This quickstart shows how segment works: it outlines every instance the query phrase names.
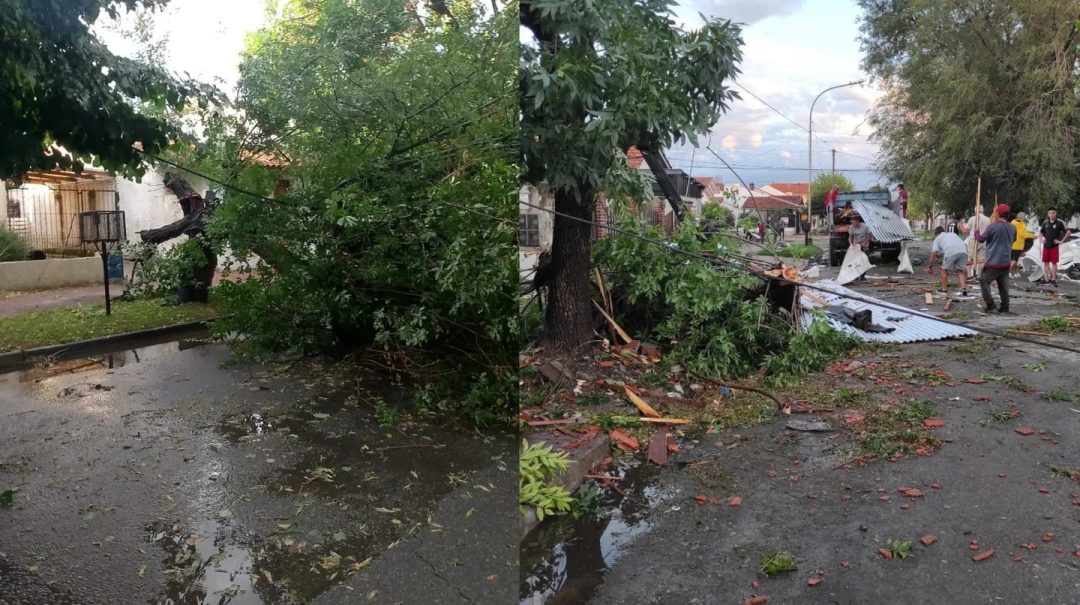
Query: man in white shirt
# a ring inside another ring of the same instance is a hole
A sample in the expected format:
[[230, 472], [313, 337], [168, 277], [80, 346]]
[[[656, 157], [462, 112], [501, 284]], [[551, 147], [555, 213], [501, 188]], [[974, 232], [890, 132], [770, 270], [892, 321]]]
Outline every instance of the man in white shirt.
[[943, 293], [947, 292], [948, 282], [948, 272], [952, 271], [956, 274], [960, 283], [962, 297], [967, 295], [966, 277], [968, 256], [967, 247], [964, 242], [956, 233], [946, 232], [942, 227], [938, 227], [934, 230], [936, 235], [932, 245], [931, 252], [927, 269], [927, 273], [932, 275], [935, 261], [940, 254], [942, 261], [940, 272], [940, 285], [938, 290]]

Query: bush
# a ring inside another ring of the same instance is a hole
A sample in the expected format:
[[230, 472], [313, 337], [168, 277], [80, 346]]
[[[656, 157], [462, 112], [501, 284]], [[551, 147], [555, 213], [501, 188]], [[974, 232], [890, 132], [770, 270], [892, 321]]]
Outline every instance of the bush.
[[705, 203], [702, 209], [702, 217], [706, 222], [711, 221], [715, 221], [718, 226], [724, 228], [729, 228], [733, 227], [735, 223], [733, 213], [727, 208], [715, 202]]
[[164, 251], [154, 244], [142, 243], [126, 244], [121, 248], [126, 259], [141, 262], [132, 280], [128, 285], [124, 294], [130, 298], [147, 299], [163, 299], [176, 302], [179, 288], [196, 284], [195, 274], [197, 270], [206, 266], [208, 260], [197, 239], [189, 239]]
[[0, 227], [0, 262], [26, 260], [27, 256], [26, 247], [20, 238], [13, 232], [7, 229]]
[[[760, 370], [777, 377], [820, 370], [828, 361], [854, 345], [854, 340], [821, 321], [805, 334], [786, 309], [774, 308], [760, 279], [730, 265], [706, 263], [641, 240], [611, 236], [597, 243], [594, 262], [602, 268], [615, 296], [616, 314], [622, 326], [642, 338], [654, 338], [669, 341], [674, 344], [666, 359], [710, 378], [736, 378]], [[700, 242], [697, 225], [684, 221], [668, 243], [684, 251], [694, 253], [715, 249], [719, 259], [732, 250], [732, 244], [723, 237]], [[622, 228], [635, 232], [638, 228], [630, 217], [622, 213], [618, 219]], [[647, 233], [655, 239], [661, 238], [658, 229], [650, 228]]]

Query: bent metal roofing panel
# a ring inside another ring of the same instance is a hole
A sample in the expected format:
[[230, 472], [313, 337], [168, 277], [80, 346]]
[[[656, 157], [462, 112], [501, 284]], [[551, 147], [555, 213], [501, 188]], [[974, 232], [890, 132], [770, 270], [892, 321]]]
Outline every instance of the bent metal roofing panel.
[[875, 240], [884, 243], [895, 243], [900, 241], [916, 239], [908, 223], [886, 207], [860, 200], [852, 201], [852, 207], [859, 215], [870, 229]]
[[[825, 320], [837, 329], [867, 341], [902, 343], [939, 340], [948, 338], [977, 335], [974, 330], [940, 321], [926, 314], [907, 309], [900, 311], [902, 307], [853, 291], [830, 280], [822, 280], [812, 284], [829, 291], [800, 289], [800, 303], [804, 309], [823, 309], [823, 305], [813, 297], [825, 299], [828, 305], [840, 305], [855, 311], [871, 309], [874, 323], [881, 326], [896, 328], [891, 333], [876, 333], [866, 332], [827, 316]], [[815, 314], [807, 312], [802, 314], [803, 325], [808, 327], [815, 318]], [[853, 295], [878, 304], [841, 297]], [[888, 304], [896, 309], [882, 306]]]

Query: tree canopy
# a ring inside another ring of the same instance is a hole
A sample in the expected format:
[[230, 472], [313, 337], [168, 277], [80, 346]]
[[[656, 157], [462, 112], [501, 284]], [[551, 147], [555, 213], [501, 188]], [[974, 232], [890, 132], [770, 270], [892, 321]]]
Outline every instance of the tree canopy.
[[458, 403], [474, 405], [477, 415], [490, 411], [497, 400], [508, 408], [517, 348], [516, 233], [517, 143], [516, 60], [518, 45], [515, 14], [464, 1], [446, 3], [446, 12], [419, 12], [406, 0], [291, 0], [271, 25], [251, 36], [242, 61], [235, 112], [205, 112], [198, 140], [175, 150], [176, 163], [193, 166], [244, 191], [267, 194], [284, 181], [272, 200], [227, 190], [209, 225], [208, 235], [239, 258], [257, 256], [256, 278], [218, 288], [228, 315], [222, 326], [246, 335], [248, 346], [264, 350], [335, 351], [374, 345], [394, 353], [439, 351], [446, 362], [464, 370], [455, 375], [471, 388], [500, 383], [504, 395], [470, 402], [458, 384]]
[[521, 23], [535, 37], [521, 46], [521, 151], [525, 182], [550, 189], [555, 194], [556, 210], [564, 214], [555, 218], [552, 248], [551, 297], [545, 324], [556, 347], [569, 350], [590, 338], [588, 276], [590, 229], [565, 215], [591, 220], [594, 199], [620, 163], [623, 151], [635, 145], [652, 165], [652, 157], [677, 141], [692, 140], [713, 126], [737, 96], [729, 84], [737, 74], [742, 44], [740, 27], [726, 20], [708, 20], [696, 31], [683, 31], [672, 21], [670, 0], [568, 2], [561, 0], [537, 0], [520, 2]]
[[[144, 151], [155, 154], [167, 146], [174, 131], [161, 117], [136, 110], [136, 101], [156, 107], [178, 109], [195, 98], [203, 102], [214, 97], [214, 89], [190, 80], [178, 79], [160, 67], [115, 55], [90, 32], [90, 26], [103, 14], [116, 18], [122, 10], [158, 9], [169, 0], [0, 0], [0, 81], [4, 82], [0, 107], [0, 178], [20, 178], [27, 170], [60, 168], [80, 170], [87, 161], [126, 175], [141, 173], [142, 158], [133, 145], [140, 142]], [[52, 152], [55, 145], [67, 150], [72, 157]]]
[[1032, 0], [992, 0], [976, 3], [952, 3], [923, 0], [900, 2], [861, 0], [864, 66], [887, 91], [871, 116], [885, 158], [880, 168], [894, 180], [902, 180], [913, 193], [924, 192], [940, 200], [951, 211], [969, 210], [974, 202], [977, 177], [982, 176], [982, 191], [1022, 209], [1041, 210], [1051, 205], [1076, 210], [1080, 182], [1075, 134], [1080, 118], [1076, 81], [1078, 52], [1076, 21], [1080, 8], [1076, 1]]
[[823, 208], [824, 199], [826, 194], [831, 188], [835, 184], [840, 192], [848, 192], [854, 190], [854, 185], [852, 181], [842, 174], [822, 173], [817, 176], [813, 180], [810, 187], [812, 207], [819, 209]]

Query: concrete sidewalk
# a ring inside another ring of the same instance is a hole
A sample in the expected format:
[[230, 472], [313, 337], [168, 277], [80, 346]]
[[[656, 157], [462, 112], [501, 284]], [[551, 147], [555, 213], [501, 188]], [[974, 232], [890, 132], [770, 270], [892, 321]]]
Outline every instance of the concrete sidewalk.
[[[87, 286], [76, 286], [29, 292], [0, 292], [0, 317], [6, 317], [39, 310], [62, 307], [92, 304], [98, 302], [104, 302], [104, 288], [102, 284]], [[122, 293], [123, 287], [116, 281], [111, 290], [114, 296]]]

